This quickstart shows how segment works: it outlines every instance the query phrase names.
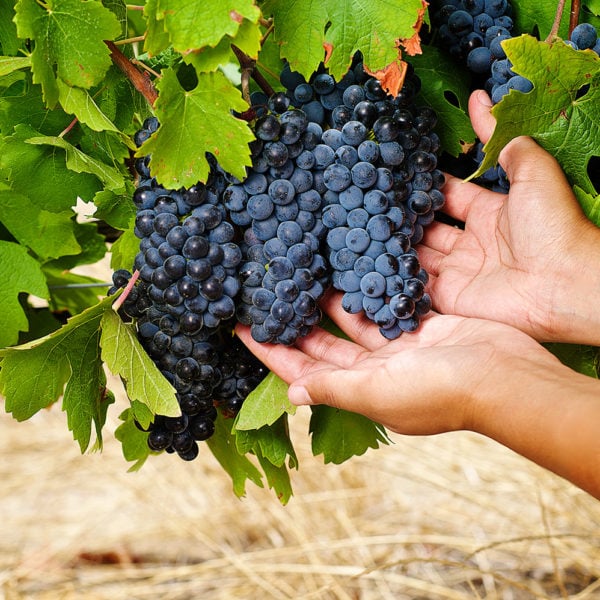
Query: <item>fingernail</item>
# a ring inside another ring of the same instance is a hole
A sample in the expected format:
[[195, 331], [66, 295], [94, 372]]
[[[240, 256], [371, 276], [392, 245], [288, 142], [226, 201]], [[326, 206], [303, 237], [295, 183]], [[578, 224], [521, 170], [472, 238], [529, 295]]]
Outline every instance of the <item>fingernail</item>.
[[307, 405], [312, 404], [312, 400], [305, 387], [299, 386], [291, 386], [288, 391], [288, 397], [290, 402], [295, 405]]

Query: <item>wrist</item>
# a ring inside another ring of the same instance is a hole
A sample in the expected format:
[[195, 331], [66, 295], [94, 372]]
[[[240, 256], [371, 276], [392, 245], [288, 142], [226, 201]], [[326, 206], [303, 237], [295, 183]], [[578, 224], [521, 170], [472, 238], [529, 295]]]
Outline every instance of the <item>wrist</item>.
[[600, 229], [586, 220], [583, 227], [579, 228], [578, 240], [571, 246], [566, 245], [564, 249], [565, 260], [562, 264], [556, 281], [550, 282], [551, 288], [548, 292], [549, 309], [543, 318], [540, 336], [535, 336], [542, 341], [577, 343], [592, 345], [600, 345], [600, 312], [598, 308], [600, 302]]

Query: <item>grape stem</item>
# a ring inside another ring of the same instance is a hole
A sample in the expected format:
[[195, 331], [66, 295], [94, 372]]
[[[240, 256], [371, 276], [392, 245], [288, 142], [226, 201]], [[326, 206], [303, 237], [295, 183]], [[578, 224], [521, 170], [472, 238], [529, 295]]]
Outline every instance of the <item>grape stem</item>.
[[135, 270], [127, 285], [123, 291], [112, 305], [112, 309], [117, 312], [124, 302], [130, 293], [139, 277], [139, 271]]
[[119, 49], [114, 42], [105, 40], [105, 43], [111, 51], [110, 57], [113, 62], [127, 77], [136, 89], [141, 93], [151, 106], [153, 106], [158, 96], [156, 89], [148, 75], [139, 71], [123, 53]]
[[572, 0], [571, 5], [569, 27], [569, 38], [574, 28], [578, 25], [579, 21], [581, 6], [581, 0]]
[[239, 63], [242, 70], [242, 82], [244, 85], [244, 72], [249, 73], [246, 77], [246, 86], [243, 85], [243, 92], [244, 98], [250, 105], [248, 85], [248, 78], [251, 77], [266, 95], [269, 96], [273, 95], [274, 91], [269, 83], [256, 67], [256, 62], [236, 46], [232, 44], [231, 47]]

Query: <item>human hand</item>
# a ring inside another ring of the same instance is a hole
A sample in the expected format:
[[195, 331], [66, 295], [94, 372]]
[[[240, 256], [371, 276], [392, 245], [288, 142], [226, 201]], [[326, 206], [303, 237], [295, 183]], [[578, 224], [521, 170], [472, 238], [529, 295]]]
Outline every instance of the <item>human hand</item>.
[[248, 328], [238, 324], [236, 330], [241, 339], [258, 358], [290, 385], [288, 398], [295, 404], [325, 404], [360, 413], [398, 433], [424, 435], [454, 430], [478, 428], [474, 421], [481, 411], [478, 407], [490, 394], [503, 389], [517, 367], [537, 373], [561, 368], [559, 361], [525, 333], [497, 322], [446, 315], [434, 315], [425, 319], [417, 332], [389, 341], [382, 337], [374, 322], [342, 310], [340, 293], [330, 293], [322, 302], [323, 309], [351, 339], [345, 340], [317, 327], [309, 336], [298, 340], [295, 347], [257, 343], [252, 339]]
[[[422, 244], [418, 248], [420, 261], [431, 276], [429, 288], [435, 309], [443, 313], [487, 318], [513, 325], [539, 340], [597, 344], [600, 340], [600, 319], [596, 308], [600, 295], [600, 230], [585, 218], [558, 163], [530, 138], [520, 136], [507, 145], [500, 155], [499, 162], [507, 172], [511, 187], [508, 195], [493, 192], [450, 176], [445, 187], [446, 201], [444, 212], [465, 224], [464, 230], [436, 221], [426, 229]], [[489, 139], [496, 123], [489, 111], [491, 104], [486, 93], [479, 91], [470, 96], [469, 109], [475, 130], [482, 141]]]

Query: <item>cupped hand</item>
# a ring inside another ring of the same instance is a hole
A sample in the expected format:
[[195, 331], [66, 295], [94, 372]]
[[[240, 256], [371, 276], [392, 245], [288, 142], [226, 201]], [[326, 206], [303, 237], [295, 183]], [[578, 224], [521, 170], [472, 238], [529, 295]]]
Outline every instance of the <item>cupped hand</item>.
[[[600, 338], [600, 325], [591, 308], [590, 295], [600, 300], [600, 290], [596, 257], [600, 257], [600, 230], [585, 218], [558, 163], [529, 137], [519, 137], [510, 142], [502, 151], [499, 161], [506, 171], [511, 185], [508, 195], [493, 192], [450, 176], [444, 189], [447, 201], [443, 211], [465, 225], [463, 229], [436, 221], [427, 228], [422, 243], [418, 248], [421, 263], [431, 276], [430, 289], [435, 309], [443, 313], [492, 319], [512, 325], [540, 340], [597, 343]], [[490, 137], [495, 124], [488, 95], [479, 90], [470, 97], [469, 108], [474, 128], [483, 142]]]
[[434, 314], [425, 319], [416, 333], [406, 334], [393, 341], [386, 340], [372, 321], [345, 312], [341, 307], [341, 294], [329, 293], [322, 303], [323, 309], [350, 339], [343, 339], [319, 328], [297, 342], [296, 348], [258, 343], [251, 339], [249, 328], [238, 325], [236, 330], [241, 339], [258, 358], [290, 385], [289, 398], [293, 404], [324, 404], [362, 414], [398, 433], [422, 435], [462, 429], [472, 429], [474, 414], [489, 395], [504, 388], [505, 382], [521, 368], [538, 372], [546, 366], [553, 368], [559, 364], [557, 359], [526, 334], [497, 322], [455, 316]]

